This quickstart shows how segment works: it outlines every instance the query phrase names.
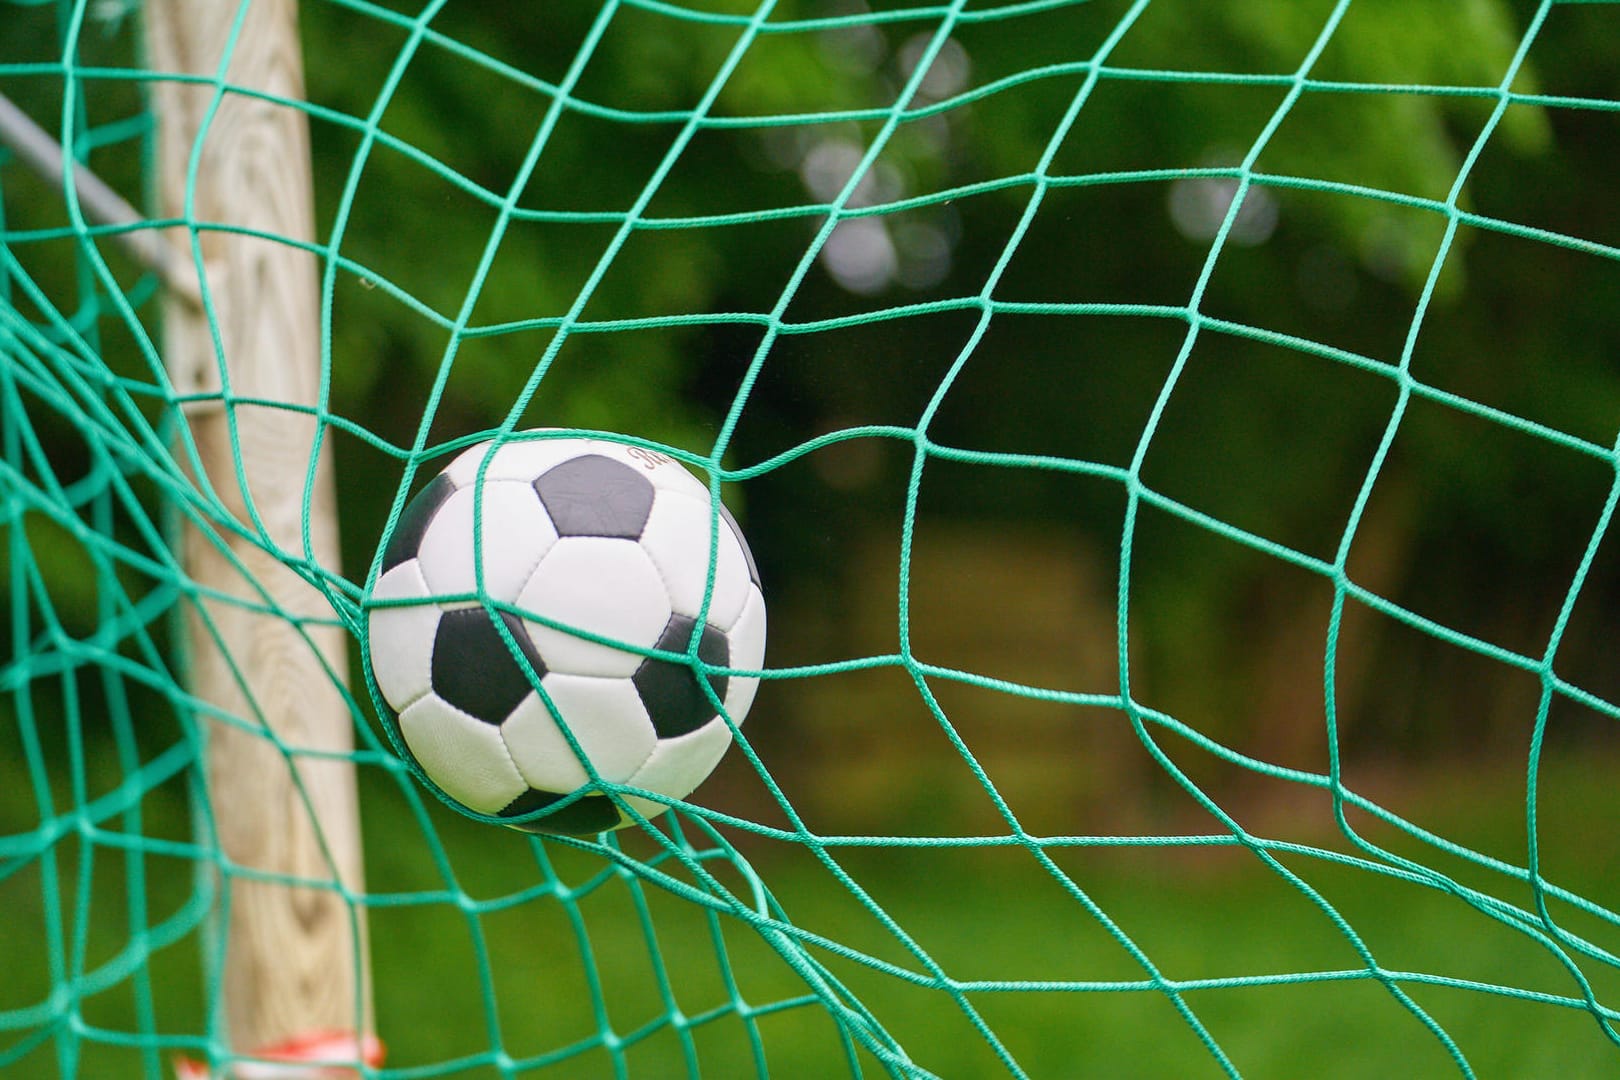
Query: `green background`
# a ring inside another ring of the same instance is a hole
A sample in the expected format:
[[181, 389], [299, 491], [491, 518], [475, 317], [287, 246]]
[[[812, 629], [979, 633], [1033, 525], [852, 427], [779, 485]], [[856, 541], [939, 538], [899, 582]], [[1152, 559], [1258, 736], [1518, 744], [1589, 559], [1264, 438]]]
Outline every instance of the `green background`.
[[[818, 673], [765, 681], [745, 731], [778, 790], [822, 837], [1008, 836], [985, 780], [1031, 836], [1080, 838], [1042, 848], [1168, 978], [1229, 980], [1185, 999], [1243, 1075], [1457, 1075], [1458, 1061], [1372, 977], [1342, 928], [1245, 848], [1174, 840], [1232, 833], [1193, 796], [1194, 786], [1255, 837], [1359, 856], [1325, 789], [1278, 771], [1342, 769], [1343, 787], [1445, 841], [1523, 868], [1534, 836], [1541, 876], [1598, 908], [1551, 902], [1555, 923], [1614, 949], [1620, 548], [1609, 525], [1620, 400], [1620, 14], [1602, 4], [1100, 1], [965, 8], [901, 123], [888, 124], [916, 57], [955, 7], [778, 5], [771, 21], [829, 20], [754, 37], [671, 167], [663, 165], [754, 10], [731, 5], [448, 4], [428, 10], [307, 2], [303, 16], [319, 238], [337, 238], [328, 356], [332, 414], [375, 438], [334, 431], [346, 576], [363, 584], [423, 418], [430, 448], [503, 423], [614, 430], [706, 457], [724, 435], [727, 490], [761, 566], [771, 605], [770, 668]], [[84, 659], [63, 677], [32, 670], [40, 627], [86, 639], [102, 619], [96, 563], [71, 533], [13, 499], [6, 514], [7, 697], [0, 701], [1, 846], [0, 1037], [17, 1075], [135, 1075], [208, 1038], [192, 771], [155, 783], [115, 831], [156, 840], [138, 872], [105, 834], [73, 832], [74, 812], [194, 735], [165, 699]], [[604, 864], [594, 852], [540, 849], [424, 800], [361, 709], [361, 765], [379, 1028], [402, 1075], [497, 1075], [496, 1050], [523, 1062], [601, 1033], [586, 973], [621, 1036], [669, 1014], [654, 959], [687, 1017], [727, 999], [726, 969], [751, 1003], [794, 1000], [804, 986], [750, 929], [613, 874], [577, 898], [550, 884], [591, 882]], [[969, 997], [1029, 1075], [1219, 1075], [1216, 1061], [1157, 989], [1039, 989], [1039, 980], [1140, 981], [1144, 972], [1024, 846], [978, 850], [895, 842], [830, 848], [855, 881], [955, 977], [1027, 982]], [[0, 89], [55, 133], [71, 88], [77, 154], [137, 202], [152, 127], [136, 80], [137, 9], [14, 2], [0, 7]], [[1545, 948], [1439, 889], [1286, 852], [1279, 860], [1319, 890], [1385, 969], [1580, 999], [1579, 985]], [[49, 324], [40, 296], [91, 337], [111, 370], [138, 384], [151, 375], [71, 235], [60, 192], [0, 157], [9, 305], [23, 323]], [[1583, 1009], [1403, 979], [1481, 1076], [1606, 1075], [1617, 1046]], [[825, 961], [922, 1067], [953, 1078], [1006, 1072], [948, 996], [832, 955]], [[897, 965], [915, 963], [800, 842], [725, 829], [796, 925]], [[728, 1015], [698, 1026], [689, 1049], [665, 1026], [622, 1054], [593, 1049], [559, 1063], [555, 1075], [680, 1075], [691, 1053], [716, 1077], [753, 1067], [744, 1025]], [[1353, 808], [1344, 823], [1389, 852], [1533, 913], [1531, 887]], [[845, 1062], [825, 1012], [809, 1005], [758, 1020], [772, 1075], [818, 1076]], [[93, 969], [171, 918], [177, 940], [136, 961], [152, 982], [83, 988], [72, 1024], [40, 1019], [67, 963]], [[5, 423], [36, 434], [57, 477], [70, 481], [100, 460], [48, 398], [7, 389]], [[695, 800], [743, 822], [784, 828], [785, 814], [746, 756], [734, 752]], [[792, 279], [855, 160], [880, 139], [884, 148], [849, 204], [875, 210]], [[902, 598], [915, 659], [969, 676], [924, 680], [981, 771], [968, 766], [903, 666], [842, 664], [900, 652]], [[1163, 724], [1146, 739], [1120, 707], [1120, 575], [1127, 549], [1129, 694]], [[106, 241], [97, 247], [148, 328], [157, 323], [152, 281]], [[1246, 208], [1209, 259], [1231, 172], [1258, 146]], [[934, 394], [949, 385], [926, 429], [935, 448], [912, 491], [914, 435]], [[1343, 574], [1358, 587], [1333, 630], [1334, 561], [1354, 519]], [[1615, 964], [1578, 956], [1598, 1002], [1614, 1007]], [[1038, 210], [1017, 233], [1054, 131], [1085, 94], [1046, 167]], [[1307, 985], [1239, 986], [1230, 979], [1354, 971]], [[1076, 468], [997, 467], [981, 454], [1035, 454]], [[100, 719], [121, 695], [143, 722], [125, 734]], [[541, 126], [575, 60], [588, 55], [552, 128]], [[593, 278], [631, 206], [645, 219]], [[994, 274], [996, 313], [979, 339], [979, 293]], [[1187, 305], [1209, 322], [1185, 355]], [[1541, 657], [1562, 688], [1542, 709]], [[1106, 68], [1088, 89], [1086, 61], [1107, 46]], [[655, 945], [635, 913], [639, 895], [655, 914]], [[544, 152], [514, 189], [540, 130]], [[509, 188], [524, 214], [498, 222]]]

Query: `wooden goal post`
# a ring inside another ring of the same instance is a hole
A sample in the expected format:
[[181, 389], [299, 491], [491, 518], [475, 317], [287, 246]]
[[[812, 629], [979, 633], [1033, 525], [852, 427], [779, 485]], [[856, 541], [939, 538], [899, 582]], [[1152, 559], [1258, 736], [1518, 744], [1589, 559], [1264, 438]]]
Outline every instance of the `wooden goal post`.
[[[225, 542], [188, 528], [184, 554], [188, 576], [200, 588], [188, 620], [190, 691], [246, 725], [208, 722], [208, 785], [219, 844], [230, 867], [326, 884], [310, 888], [226, 873], [225, 1023], [233, 1053], [243, 1054], [317, 1030], [369, 1033], [371, 1022], [364, 909], [350, 900], [363, 889], [351, 717], [339, 680], [347, 673], [346, 642], [322, 596], [257, 543], [232, 535]], [[189, 215], [197, 230], [175, 231], [179, 258], [191, 262], [193, 236], [202, 251], [207, 309], [171, 291], [164, 314], [164, 359], [179, 393], [207, 391], [228, 380], [231, 397], [314, 406], [320, 390], [317, 262], [306, 249], [213, 226], [308, 242], [314, 234], [308, 125], [304, 113], [280, 102], [303, 99], [303, 80], [295, 0], [245, 0], [239, 5], [193, 0], [147, 0], [145, 31], [158, 125], [158, 185], [165, 217]], [[303, 513], [318, 425], [307, 413], [259, 405], [206, 404], [187, 409], [188, 428], [200, 454], [204, 484], [272, 549], [308, 556], [323, 567], [336, 567], [338, 551], [330, 449], [319, 448], [306, 530]], [[266, 596], [292, 619], [255, 612]], [[206, 83], [160, 78], [169, 72], [203, 76]], [[300, 627], [297, 616], [326, 621]]]

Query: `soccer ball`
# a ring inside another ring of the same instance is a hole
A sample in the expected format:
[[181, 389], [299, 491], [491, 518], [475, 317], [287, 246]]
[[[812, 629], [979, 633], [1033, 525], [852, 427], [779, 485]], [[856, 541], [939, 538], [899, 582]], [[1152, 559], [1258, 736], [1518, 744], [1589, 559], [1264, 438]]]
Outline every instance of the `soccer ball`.
[[[593, 782], [582, 755], [600, 780], [682, 800], [714, 769], [733, 738], [713, 699], [739, 725], [752, 704], [758, 678], [710, 673], [706, 693], [695, 664], [645, 655], [635, 648], [689, 656], [693, 641], [703, 665], [757, 671], [763, 662], [766, 619], [757, 568], [733, 517], [720, 505], [718, 524], [708, 488], [669, 456], [602, 439], [551, 437], [475, 445], [453, 461], [409, 501], [385, 550], [367, 611], [370, 667], [397, 741], [444, 794], [473, 811], [504, 817], [524, 816], [558, 802]], [[585, 836], [633, 822], [599, 787], [556, 811], [513, 827], [535, 832]], [[666, 810], [666, 803], [626, 794], [625, 801], [648, 818]]]

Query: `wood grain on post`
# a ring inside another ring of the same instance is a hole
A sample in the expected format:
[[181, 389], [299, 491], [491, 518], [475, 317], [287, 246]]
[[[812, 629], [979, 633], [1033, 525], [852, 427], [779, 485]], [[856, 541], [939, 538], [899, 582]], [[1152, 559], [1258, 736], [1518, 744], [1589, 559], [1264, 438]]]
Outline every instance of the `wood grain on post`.
[[[200, 601], [188, 618], [190, 689], [243, 724], [207, 723], [210, 808], [222, 851], [234, 866], [363, 889], [354, 769], [342, 754], [352, 748], [352, 721], [339, 683], [346, 671], [346, 641], [322, 595], [260, 546], [245, 538], [187, 528], [184, 555], [188, 574], [200, 587], [229, 598]], [[229, 875], [224, 982], [225, 1012], [232, 1051], [242, 1054], [317, 1029], [370, 1030], [364, 914], [333, 887], [305, 888]], [[310, 406], [318, 400], [319, 370], [317, 267], [310, 253], [285, 243], [208, 229], [199, 233], [218, 344], [204, 311], [172, 295], [165, 310], [164, 345], [170, 375], [180, 393], [219, 388], [222, 368], [232, 397]], [[314, 235], [308, 127], [301, 110], [228, 90], [210, 119], [215, 86], [159, 80], [152, 89], [158, 121], [160, 194], [166, 218], [185, 214], [188, 172], [201, 137], [191, 208], [195, 224], [239, 227], [307, 243]], [[312, 416], [268, 405], [200, 405], [184, 413], [209, 486], [237, 522], [257, 533], [271, 549], [303, 558], [305, 489], [317, 429]], [[303, 85], [295, 0], [252, 0], [232, 41], [239, 5], [198, 0], [147, 0], [148, 65], [155, 72], [216, 76], [229, 45], [226, 84], [301, 101]], [[320, 566], [336, 568], [338, 551], [330, 455], [323, 447], [309, 501], [309, 552]], [[256, 612], [267, 596], [275, 607], [321, 626]]]

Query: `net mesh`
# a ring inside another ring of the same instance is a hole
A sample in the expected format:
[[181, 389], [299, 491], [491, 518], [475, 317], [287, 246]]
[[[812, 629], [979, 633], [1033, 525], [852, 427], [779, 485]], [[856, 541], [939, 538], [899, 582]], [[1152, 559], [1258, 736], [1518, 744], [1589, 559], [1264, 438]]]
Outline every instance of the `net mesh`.
[[[377, 552], [406, 495], [460, 446], [534, 425], [588, 429], [671, 453], [725, 486], [763, 563], [774, 634], [755, 713], [716, 778], [652, 829], [578, 840], [525, 838], [458, 815], [431, 797], [381, 735], [365, 693], [352, 697], [368, 885], [343, 900], [370, 923], [375, 1022], [391, 1056], [365, 1076], [856, 1075], [1287, 1074], [1612, 1069], [1619, 1037], [1614, 784], [1616, 554], [1617, 218], [1603, 196], [1619, 114], [1615, 11], [1602, 5], [1477, 3], [1430, 13], [1381, 2], [684, 5], [643, 0], [489, 13], [332, 0], [303, 7], [309, 117], [319, 221], [322, 429], [336, 457], [345, 567], [312, 565], [299, 544], [271, 552], [325, 590], [332, 616], [270, 613], [356, 633]], [[158, 277], [117, 242], [171, 225], [98, 223], [75, 188], [0, 156], [0, 426], [6, 595], [0, 784], [0, 1065], [11, 1075], [168, 1075], [173, 1054], [231, 1062], [221, 997], [228, 952], [216, 912], [253, 873], [223, 855], [215, 820], [235, 794], [207, 781], [204, 726], [234, 720], [185, 690], [176, 617], [199, 597], [173, 550], [182, 521], [222, 534], [252, 531], [184, 466], [185, 405], [160, 361]], [[135, 6], [47, 1], [6, 5], [0, 89], [109, 185], [138, 201], [150, 191], [155, 128]]]

